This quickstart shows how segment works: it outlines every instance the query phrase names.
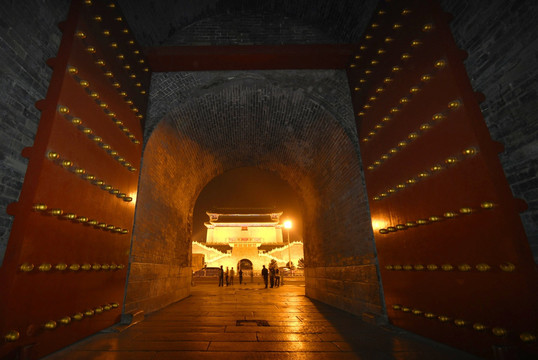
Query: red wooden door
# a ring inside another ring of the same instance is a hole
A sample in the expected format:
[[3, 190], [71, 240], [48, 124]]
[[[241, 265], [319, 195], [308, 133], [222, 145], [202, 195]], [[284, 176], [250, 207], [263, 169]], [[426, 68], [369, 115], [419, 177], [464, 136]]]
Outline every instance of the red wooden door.
[[535, 342], [538, 329], [538, 298], [536, 268], [518, 214], [525, 207], [512, 197], [497, 156], [502, 147], [491, 140], [463, 65], [464, 52], [455, 47], [447, 22], [448, 18], [434, 1], [385, 1], [379, 8], [366, 33], [348, 72], [356, 112], [364, 170], [387, 310], [391, 323], [482, 356], [492, 357], [494, 352], [536, 353]]
[[23, 151], [29, 162], [19, 202], [12, 204], [8, 209], [15, 217], [4, 262], [0, 272], [0, 326], [4, 340], [0, 352], [0, 356], [12, 357], [17, 355], [38, 358], [118, 322], [121, 314], [135, 208], [142, 143], [142, 123], [146, 105], [150, 74], [143, 56], [117, 6], [111, 1], [76, 1], [72, 3], [68, 20], [61, 25], [63, 36], [58, 56], [50, 61], [53, 73], [46, 99], [37, 103], [42, 114], [34, 146]]

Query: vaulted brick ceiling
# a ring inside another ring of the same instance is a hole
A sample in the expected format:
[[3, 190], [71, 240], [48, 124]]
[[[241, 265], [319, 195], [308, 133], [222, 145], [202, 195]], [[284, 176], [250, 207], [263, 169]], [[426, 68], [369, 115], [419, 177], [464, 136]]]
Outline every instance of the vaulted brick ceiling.
[[[157, 0], [152, 1], [140, 0], [119, 0], [118, 2], [138, 40], [142, 45], [148, 47], [164, 45], [201, 45], [248, 44], [312, 43], [316, 42], [331, 43], [346, 43], [355, 42], [359, 39], [379, 0], [199, 0], [195, 1]], [[200, 29], [207, 29], [210, 24], [216, 24], [215, 31], [223, 31], [220, 40], [196, 37]], [[185, 37], [184, 33], [191, 33], [191, 37]]]
[[[340, 71], [267, 71], [263, 72], [215, 72], [158, 74], [154, 76], [150, 110], [146, 131], [147, 145], [145, 150], [139, 197], [152, 213], [156, 209], [148, 204], [160, 198], [160, 206], [168, 207], [163, 213], [175, 213], [176, 229], [187, 232], [186, 224], [191, 222], [192, 211], [198, 194], [210, 180], [228, 170], [248, 166], [276, 172], [295, 190], [303, 204], [303, 212], [306, 259], [312, 264], [325, 264], [336, 260], [334, 241], [359, 263], [371, 261], [372, 246], [365, 194], [362, 184], [356, 132], [345, 73]], [[152, 224], [142, 224], [144, 232], [159, 233], [162, 227], [157, 226], [151, 230]], [[191, 241], [187, 233], [173, 238]], [[139, 210], [137, 219], [151, 216]], [[357, 246], [357, 235], [361, 240], [362, 245]]]

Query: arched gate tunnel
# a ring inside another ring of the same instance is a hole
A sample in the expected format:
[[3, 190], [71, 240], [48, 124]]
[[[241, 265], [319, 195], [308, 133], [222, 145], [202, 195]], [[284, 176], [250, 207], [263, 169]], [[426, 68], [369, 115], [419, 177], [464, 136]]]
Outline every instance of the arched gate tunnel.
[[[156, 95], [154, 106], [158, 109], [161, 102], [173, 107], [155, 127], [145, 148], [140, 184], [132, 253], [134, 266], [145, 274], [155, 252], [162, 253], [161, 264], [176, 269], [180, 266], [187, 272], [183, 274], [184, 289], [178, 286], [176, 279], [162, 278], [151, 281], [151, 287], [163, 290], [147, 292], [149, 298], [130, 303], [130, 290], [139, 295], [138, 284], [132, 276], [127, 293], [127, 310], [140, 309], [151, 312], [163, 306], [163, 295], [174, 301], [173, 293], [186, 294], [190, 277], [189, 259], [192, 212], [199, 193], [210, 180], [228, 170], [248, 166], [276, 172], [294, 189], [302, 201], [304, 226], [305, 256], [309, 280], [308, 295], [322, 299], [329, 295], [344, 309], [359, 314], [366, 312], [382, 316], [383, 312], [375, 263], [375, 252], [360, 166], [356, 135], [350, 130], [354, 125], [344, 74], [333, 71], [307, 72], [282, 72], [276, 74], [250, 73], [176, 74], [175, 79], [189, 78], [199, 89], [187, 89], [188, 94], [199, 90], [199, 96], [188, 100], [169, 98], [177, 95], [171, 90], [169, 97]], [[315, 281], [327, 267], [338, 268], [338, 272], [349, 272], [348, 290], [344, 291], [342, 279], [335, 278], [324, 287], [325, 281]], [[316, 94], [307, 94], [308, 88], [315, 88]], [[140, 286], [149, 283], [142, 277]], [[286, 87], [285, 80], [294, 84]], [[331, 95], [323, 99], [324, 92]]]

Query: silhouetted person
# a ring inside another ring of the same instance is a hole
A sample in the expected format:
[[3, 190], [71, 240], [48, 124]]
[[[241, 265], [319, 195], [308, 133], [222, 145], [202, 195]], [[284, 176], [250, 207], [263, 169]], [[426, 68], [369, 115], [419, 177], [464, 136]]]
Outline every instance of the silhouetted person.
[[227, 267], [225, 275], [226, 285], [227, 286], [229, 286], [229, 268]]
[[243, 276], [243, 271], [240, 269], [238, 273], [239, 277], [239, 283], [242, 284]]
[[272, 267], [269, 269], [270, 277], [270, 287], [272, 288], [274, 287], [275, 277], [275, 271], [274, 267]]
[[235, 272], [233, 268], [233, 266], [230, 271], [230, 285], [233, 285], [234, 284], [234, 280]]
[[275, 287], [279, 287], [280, 285], [280, 272], [278, 268], [275, 271]]
[[219, 274], [218, 273], [219, 280], [219, 285], [218, 285], [219, 287], [223, 286], [223, 280], [224, 274], [223, 267], [221, 264]]
[[264, 281], [265, 287], [266, 289], [268, 286], [268, 281], [269, 273], [264, 264], [261, 273]]

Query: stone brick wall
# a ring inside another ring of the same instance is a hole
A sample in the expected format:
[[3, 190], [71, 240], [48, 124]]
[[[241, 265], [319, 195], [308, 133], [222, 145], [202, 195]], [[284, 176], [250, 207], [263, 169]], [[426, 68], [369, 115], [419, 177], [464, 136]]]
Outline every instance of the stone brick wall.
[[10, 203], [18, 200], [28, 162], [20, 154], [23, 148], [32, 145], [41, 113], [33, 106], [35, 102], [45, 97], [52, 71], [46, 64], [46, 60], [56, 55], [61, 39], [61, 32], [56, 25], [67, 17], [69, 0], [56, 0], [54, 6], [42, 7], [42, 1], [30, 0], [26, 1], [10, 1], [0, 5], [0, 132], [0, 265], [7, 245], [13, 217], [6, 214], [6, 206]]
[[306, 291], [307, 296], [321, 301], [357, 315], [362, 316], [363, 320], [379, 324], [387, 321], [384, 308], [384, 300], [381, 294], [378, 270], [375, 264], [364, 264], [360, 265], [335, 266], [327, 267], [309, 267], [305, 268]]
[[456, 43], [469, 54], [465, 64], [474, 90], [484, 93], [486, 99], [481, 105], [482, 112], [493, 139], [504, 144], [505, 151], [500, 154], [500, 159], [514, 196], [525, 200], [529, 208], [521, 216], [536, 262], [538, 263], [538, 78], [538, 69], [536, 65], [538, 61], [538, 21], [538, 2], [530, 0], [463, 1], [441, 0], [442, 8], [454, 16], [451, 27]]
[[[217, 175], [237, 167], [253, 166], [276, 173], [292, 187], [302, 201], [304, 251], [305, 265], [316, 272], [308, 290], [310, 296], [359, 314], [366, 311], [382, 315], [382, 303], [375, 262], [375, 251], [361, 172], [347, 80], [343, 71], [278, 71], [274, 72], [226, 72], [154, 74], [150, 102], [150, 115], [147, 121], [147, 137], [154, 128], [145, 150], [137, 213], [133, 257], [142, 232], [151, 236], [168, 218], [175, 227], [187, 225], [177, 221], [192, 221], [192, 212], [197, 196], [206, 184]], [[175, 251], [190, 253], [190, 234], [180, 231], [165, 241], [177, 241]], [[145, 218], [150, 215], [162, 219], [154, 223]], [[166, 165], [167, 172], [161, 171], [155, 161]], [[363, 289], [352, 292], [346, 290], [347, 285]], [[152, 252], [156, 244], [145, 247], [144, 251]], [[171, 141], [173, 132], [178, 139]]]
[[[220, 45], [243, 44], [258, 44], [305, 43], [309, 42], [328, 43], [338, 42], [343, 43], [354, 42], [359, 39], [379, 0], [332, 0], [210, 0], [188, 1], [161, 0], [153, 2], [145, 1], [118, 0], [120, 6], [132, 28], [136, 29], [135, 34], [138, 41], [145, 46], [216, 44]], [[148, 21], [148, 16], [159, 19], [155, 21]]]
[[[147, 139], [156, 125], [170, 110], [178, 107], [189, 100], [206, 94], [209, 89], [217, 89], [228, 86], [229, 82], [235, 80], [253, 83], [257, 82], [262, 87], [266, 86], [264, 82], [273, 83], [284, 89], [295, 90], [297, 94], [307, 96], [321, 106], [331, 112], [355, 145], [357, 152], [358, 148], [357, 135], [346, 77], [344, 71], [229, 71], [158, 73], [153, 73], [150, 97], [150, 106], [147, 117], [144, 137]], [[283, 110], [278, 109], [278, 114], [281, 114]]]
[[190, 283], [190, 253], [185, 250], [191, 245], [188, 240], [189, 228], [188, 212], [182, 212], [192, 201], [188, 196], [188, 183], [178, 182], [174, 179], [181, 178], [183, 169], [176, 166], [178, 155], [184, 152], [182, 147], [169, 124], [164, 123], [156, 129], [153, 138], [147, 144], [141, 171], [131, 251], [129, 276], [125, 302], [125, 311], [129, 312], [138, 309], [151, 312], [187, 296]]
[[187, 44], [200, 46], [207, 45], [245, 45], [268, 44], [279, 44], [283, 43], [290, 44], [331, 43], [337, 43], [338, 39], [330, 37], [319, 29], [282, 15], [271, 13], [242, 13], [231, 12], [204, 19], [187, 26], [167, 39], [163, 45], [170, 46], [179, 46]]

